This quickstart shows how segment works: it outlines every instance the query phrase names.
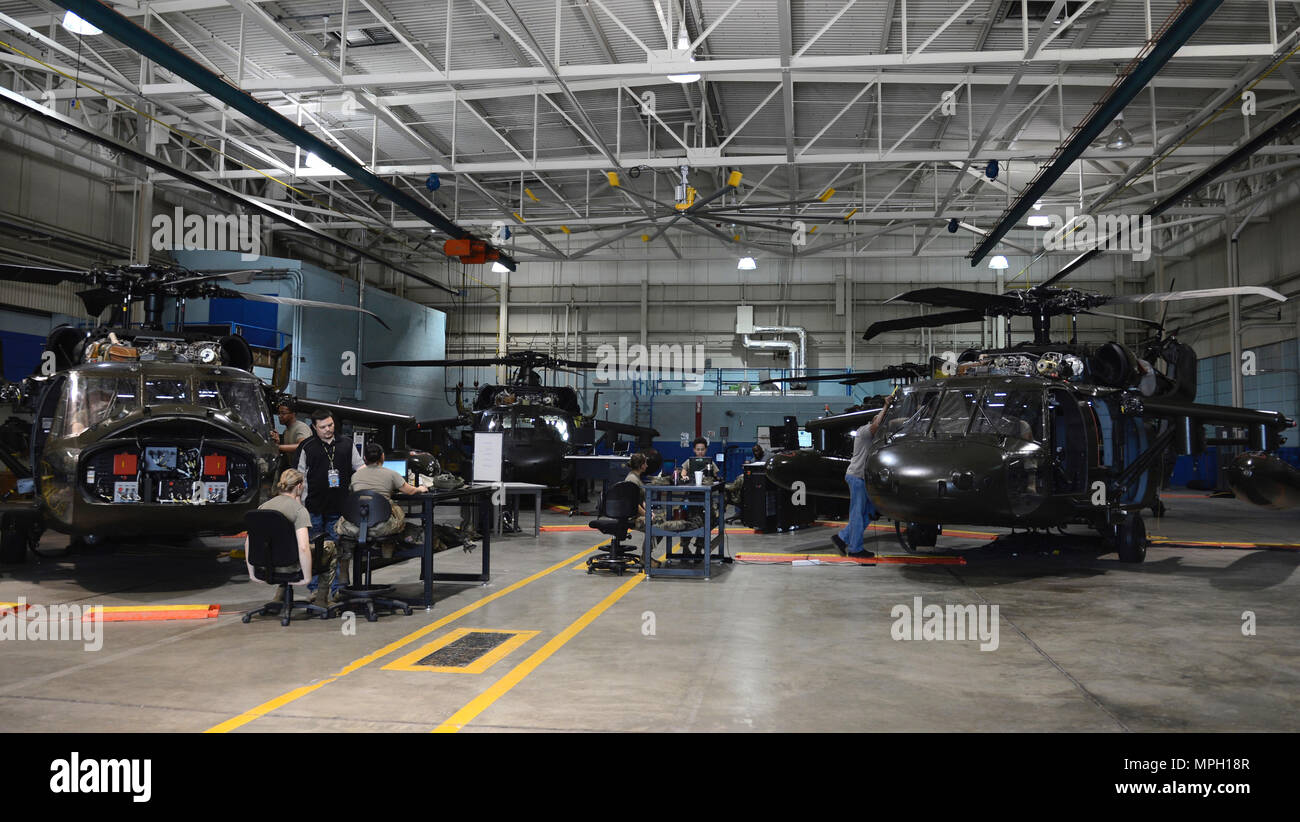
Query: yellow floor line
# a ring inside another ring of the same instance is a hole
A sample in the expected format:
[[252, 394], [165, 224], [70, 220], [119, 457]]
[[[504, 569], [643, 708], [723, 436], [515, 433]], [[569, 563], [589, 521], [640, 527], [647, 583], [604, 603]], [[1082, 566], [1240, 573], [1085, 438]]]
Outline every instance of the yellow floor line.
[[535, 669], [633, 588], [646, 579], [645, 574], [638, 574], [623, 584], [598, 604], [588, 611], [473, 700], [463, 707], [442, 724], [433, 730], [434, 733], [456, 733], [508, 692]]
[[551, 566], [472, 603], [381, 648], [347, 665], [337, 673], [320, 681], [290, 691], [208, 729], [205, 733], [224, 733], [238, 728], [300, 698], [397, 650], [437, 630], [471, 612], [491, 602], [517, 590], [555, 571], [566, 567], [575, 560], [598, 549], [604, 542], [582, 551]]

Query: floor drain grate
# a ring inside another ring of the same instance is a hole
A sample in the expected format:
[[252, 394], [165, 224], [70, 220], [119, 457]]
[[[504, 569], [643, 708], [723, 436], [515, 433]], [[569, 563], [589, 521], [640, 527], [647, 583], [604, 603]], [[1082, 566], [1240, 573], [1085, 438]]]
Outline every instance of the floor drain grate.
[[418, 660], [413, 664], [428, 667], [440, 667], [467, 668], [482, 657], [516, 636], [513, 632], [473, 632], [464, 635]]
[[536, 636], [539, 631], [472, 629], [456, 629], [384, 666], [385, 670], [472, 674], [482, 673]]

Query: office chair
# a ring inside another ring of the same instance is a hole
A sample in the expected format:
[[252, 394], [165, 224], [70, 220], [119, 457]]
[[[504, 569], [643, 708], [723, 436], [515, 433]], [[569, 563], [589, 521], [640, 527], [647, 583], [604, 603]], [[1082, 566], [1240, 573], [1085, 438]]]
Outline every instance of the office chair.
[[[330, 607], [330, 615], [346, 610], [357, 612], [364, 610], [368, 622], [377, 622], [376, 607], [387, 608], [390, 615], [400, 609], [408, 616], [413, 612], [408, 603], [384, 596], [393, 592], [393, 585], [374, 585], [372, 581], [371, 558], [378, 549], [369, 535], [370, 528], [388, 521], [392, 514], [391, 502], [380, 493], [373, 491], [357, 491], [348, 495], [343, 504], [342, 517], [359, 529], [353, 561], [352, 584], [340, 591], [345, 600]], [[365, 565], [362, 573], [361, 564], [363, 556]], [[390, 537], [378, 538], [388, 542]], [[392, 538], [401, 538], [399, 533]]]
[[612, 570], [621, 576], [625, 570], [643, 570], [643, 563], [639, 551], [627, 552], [623, 540], [628, 539], [630, 530], [637, 515], [637, 509], [643, 497], [643, 489], [635, 483], [626, 480], [613, 485], [602, 495], [596, 519], [590, 522], [589, 526], [613, 538], [608, 550], [587, 559], [587, 571], [590, 575], [595, 569]]
[[[281, 624], [286, 627], [290, 623], [293, 609], [300, 608], [328, 619], [331, 615], [330, 610], [303, 600], [294, 600], [292, 583], [304, 578], [304, 571], [300, 562], [296, 533], [292, 523], [282, 514], [273, 510], [254, 510], [245, 513], [244, 522], [248, 537], [248, 560], [255, 578], [268, 584], [280, 586], [283, 601], [268, 602], [260, 608], [243, 614], [242, 622], [249, 623], [254, 615], [281, 615]], [[322, 533], [315, 539], [324, 540], [326, 535]], [[278, 571], [277, 568], [291, 568], [291, 571]]]

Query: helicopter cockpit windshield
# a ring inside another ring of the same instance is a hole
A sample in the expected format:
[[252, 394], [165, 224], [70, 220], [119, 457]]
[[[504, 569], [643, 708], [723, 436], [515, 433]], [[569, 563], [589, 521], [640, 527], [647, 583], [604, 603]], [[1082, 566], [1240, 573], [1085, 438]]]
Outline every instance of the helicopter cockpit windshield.
[[204, 379], [197, 382], [196, 398], [198, 405], [232, 412], [238, 419], [257, 431], [260, 436], [268, 437], [270, 430], [266, 403], [262, 399], [260, 387], [257, 383], [246, 380], [222, 380]]
[[930, 388], [905, 392], [899, 401], [891, 406], [878, 435], [890, 439], [929, 437], [959, 437], [971, 434], [986, 434], [1030, 441], [1042, 439], [1042, 392], [1027, 390], [1006, 391], [993, 388], [949, 388], [941, 390]]
[[514, 440], [527, 440], [537, 436], [567, 443], [571, 435], [569, 422], [561, 416], [550, 414], [539, 414], [523, 408], [486, 411], [483, 418], [484, 431], [493, 432], [512, 431]]
[[57, 436], [74, 437], [97, 425], [122, 419], [140, 408], [139, 383], [138, 378], [131, 376], [112, 376], [88, 374], [74, 372], [69, 377], [68, 384], [55, 416], [52, 432]]

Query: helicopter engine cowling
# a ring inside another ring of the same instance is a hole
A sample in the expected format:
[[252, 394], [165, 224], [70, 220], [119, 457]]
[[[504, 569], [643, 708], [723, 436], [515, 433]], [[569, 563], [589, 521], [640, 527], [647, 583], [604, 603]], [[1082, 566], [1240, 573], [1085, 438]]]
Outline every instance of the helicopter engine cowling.
[[1138, 363], [1134, 354], [1127, 348], [1117, 343], [1110, 342], [1099, 346], [1090, 358], [1090, 371], [1094, 380], [1101, 385], [1123, 388], [1127, 388], [1137, 384], [1140, 374]]

